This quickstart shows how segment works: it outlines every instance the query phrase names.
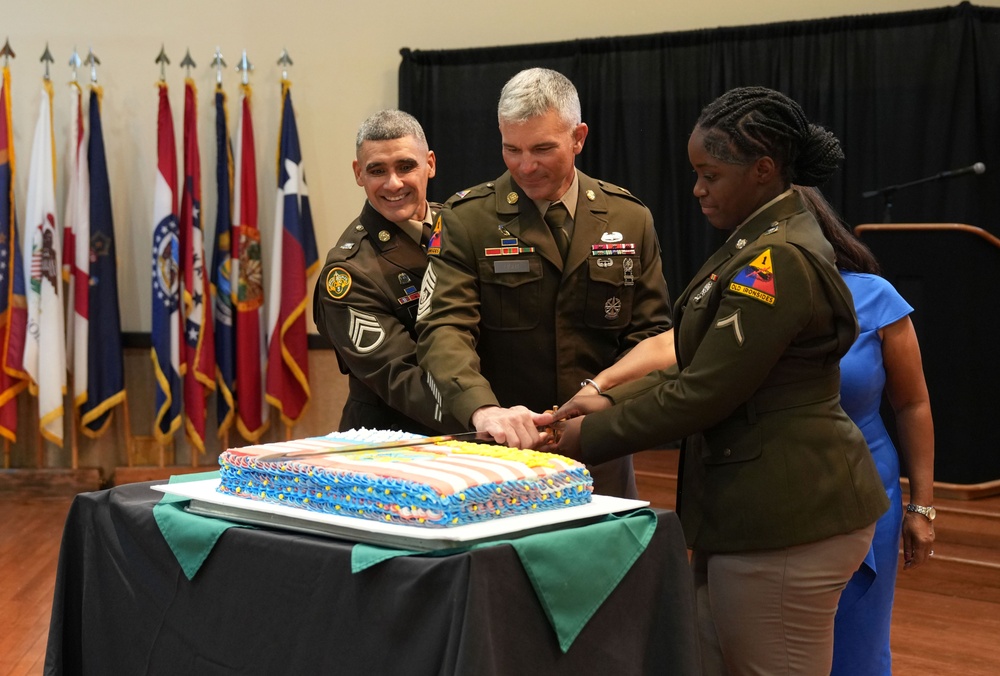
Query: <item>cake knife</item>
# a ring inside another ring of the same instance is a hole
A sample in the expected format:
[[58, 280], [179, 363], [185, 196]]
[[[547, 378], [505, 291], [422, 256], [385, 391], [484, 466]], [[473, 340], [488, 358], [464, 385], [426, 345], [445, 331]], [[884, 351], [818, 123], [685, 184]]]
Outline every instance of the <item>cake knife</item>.
[[475, 431], [427, 437], [418, 437], [385, 442], [355, 444], [319, 450], [302, 450], [268, 454], [257, 458], [257, 462], [274, 462], [327, 455], [354, 452], [380, 450], [419, 445], [431, 445], [448, 441], [474, 439], [479, 433]]

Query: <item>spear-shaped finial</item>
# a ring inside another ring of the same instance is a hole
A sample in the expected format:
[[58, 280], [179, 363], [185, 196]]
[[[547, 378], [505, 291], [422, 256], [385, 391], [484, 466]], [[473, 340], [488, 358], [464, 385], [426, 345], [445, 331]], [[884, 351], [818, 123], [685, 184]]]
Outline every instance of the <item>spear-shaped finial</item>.
[[187, 77], [190, 78], [191, 69], [196, 67], [196, 64], [191, 57], [189, 48], [188, 47], [184, 58], [180, 64], [180, 67], [187, 69]]
[[236, 67], [237, 71], [241, 72], [242, 78], [242, 84], [247, 85], [249, 82], [249, 74], [253, 69], [253, 65], [248, 61], [246, 50], [243, 49], [241, 61]]
[[47, 42], [46, 46], [43, 54], [40, 59], [40, 60], [44, 65], [45, 70], [44, 77], [46, 81], [50, 80], [50, 71], [49, 64], [55, 62], [50, 52], [49, 47]]
[[282, 66], [282, 79], [287, 81], [287, 67], [294, 65], [292, 60], [290, 57], [286, 48], [283, 48], [280, 56], [277, 62], [277, 65]]
[[72, 82], [77, 82], [77, 72], [79, 67], [81, 66], [82, 62], [77, 51], [76, 47], [75, 45], [72, 54], [69, 61], [69, 65], [72, 69]]
[[9, 59], [16, 58], [16, 55], [10, 46], [9, 42], [9, 38], [7, 38], [3, 47], [0, 51], [0, 56], [4, 57], [4, 67], [7, 67], [9, 64]]
[[215, 67], [217, 74], [217, 84], [221, 85], [222, 81], [222, 71], [227, 65], [222, 55], [221, 48], [217, 45], [213, 60], [211, 64], [214, 69]]
[[165, 70], [166, 65], [169, 65], [170, 61], [165, 52], [164, 46], [161, 42], [161, 48], [160, 52], [158, 56], [154, 62], [160, 65], [160, 81], [162, 82], [166, 81]]
[[88, 55], [84, 61], [84, 65], [90, 66], [91, 70], [91, 79], [92, 83], [96, 84], [98, 80], [97, 75], [97, 66], [101, 63], [99, 59], [93, 51], [92, 46], [88, 51]]

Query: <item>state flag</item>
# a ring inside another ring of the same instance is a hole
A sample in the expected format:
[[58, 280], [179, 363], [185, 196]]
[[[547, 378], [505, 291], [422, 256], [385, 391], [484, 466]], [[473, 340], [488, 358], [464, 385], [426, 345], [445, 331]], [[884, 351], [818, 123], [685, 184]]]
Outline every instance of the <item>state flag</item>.
[[64, 435], [63, 412], [66, 378], [64, 312], [61, 293], [61, 240], [56, 221], [55, 194], [55, 157], [52, 115], [52, 86], [46, 79], [41, 93], [38, 118], [33, 140], [27, 190], [23, 258], [26, 270], [25, 293], [27, 304], [27, 322], [23, 360], [24, 368], [29, 377], [29, 390], [38, 400], [40, 434], [46, 439], [62, 447]]
[[268, 354], [266, 389], [267, 401], [279, 409], [284, 425], [291, 427], [300, 419], [310, 398], [306, 325], [307, 280], [317, 267], [318, 255], [289, 81], [283, 79], [281, 127], [278, 153], [276, 210], [272, 254], [274, 262], [269, 293]]
[[176, 430], [180, 427], [182, 403], [179, 348], [180, 334], [180, 247], [178, 237], [177, 206], [177, 168], [175, 138], [167, 85], [161, 81], [158, 85], [159, 99], [157, 129], [157, 167], [154, 190], [152, 246], [152, 343], [151, 352], [155, 383], [155, 407], [154, 436], [158, 443], [165, 445], [170, 443]]
[[258, 209], [254, 137], [250, 103], [251, 91], [249, 85], [243, 85], [236, 131], [236, 147], [232, 231], [231, 276], [230, 280], [233, 306], [235, 310], [235, 383], [236, 425], [241, 435], [248, 441], [257, 441], [268, 428], [268, 420], [262, 383], [266, 359], [264, 324], [261, 316], [264, 303], [264, 280], [260, 233], [258, 226]]
[[89, 139], [87, 154], [90, 187], [89, 204], [90, 233], [89, 238], [88, 313], [88, 378], [86, 398], [80, 405], [82, 431], [88, 437], [97, 438], [105, 432], [111, 421], [114, 407], [125, 401], [125, 395], [121, 327], [118, 294], [115, 237], [109, 182], [101, 116], [101, 89], [92, 84], [89, 99]]
[[215, 348], [211, 312], [207, 309], [210, 301], [208, 271], [205, 262], [204, 235], [201, 223], [201, 190], [200, 157], [198, 146], [196, 92], [194, 81], [188, 78], [185, 83], [185, 101], [183, 135], [184, 159], [184, 179], [180, 212], [180, 229], [183, 313], [184, 326], [182, 371], [183, 381], [186, 436], [199, 453], [205, 453], [207, 397], [215, 388]]
[[24, 287], [24, 279], [16, 217], [14, 193], [15, 163], [11, 109], [9, 69], [5, 65], [0, 93], [0, 175], [0, 335], [3, 341], [0, 359], [0, 435], [11, 442], [16, 442], [17, 420], [17, 395], [27, 387], [27, 376], [23, 368], [23, 355], [27, 314]]

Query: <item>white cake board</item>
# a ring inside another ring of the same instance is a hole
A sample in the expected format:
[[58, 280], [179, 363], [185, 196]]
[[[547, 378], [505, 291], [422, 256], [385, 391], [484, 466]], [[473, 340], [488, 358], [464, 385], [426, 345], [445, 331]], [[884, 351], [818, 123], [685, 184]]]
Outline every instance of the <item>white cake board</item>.
[[153, 490], [190, 499], [187, 510], [193, 513], [237, 522], [309, 533], [389, 547], [425, 551], [464, 547], [483, 542], [504, 539], [571, 526], [581, 525], [609, 514], [628, 511], [647, 506], [649, 502], [594, 494], [589, 504], [507, 517], [479, 523], [439, 528], [432, 528], [376, 521], [310, 511], [298, 508], [228, 495], [217, 491], [221, 479], [205, 480], [152, 486]]

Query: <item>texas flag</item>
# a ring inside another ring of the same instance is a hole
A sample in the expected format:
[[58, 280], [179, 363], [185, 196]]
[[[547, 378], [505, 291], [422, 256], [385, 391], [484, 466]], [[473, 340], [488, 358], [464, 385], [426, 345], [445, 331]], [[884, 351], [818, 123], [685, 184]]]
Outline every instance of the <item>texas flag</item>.
[[61, 295], [61, 240], [55, 217], [55, 162], [51, 104], [53, 92], [50, 81], [45, 81], [40, 99], [39, 114], [32, 146], [32, 153], [28, 181], [23, 258], [25, 262], [25, 286], [27, 305], [27, 326], [24, 353], [24, 369], [30, 375], [29, 389], [38, 399], [40, 431], [43, 437], [61, 447], [63, 442], [63, 400], [66, 382], [64, 316]]
[[310, 397], [305, 309], [307, 298], [307, 278], [317, 267], [318, 255], [290, 89], [290, 82], [282, 80], [283, 109], [278, 158], [278, 181], [274, 235], [272, 253], [274, 261], [269, 296], [268, 341], [268, 360], [266, 387], [267, 401], [279, 409], [284, 424], [290, 428], [300, 419]]

